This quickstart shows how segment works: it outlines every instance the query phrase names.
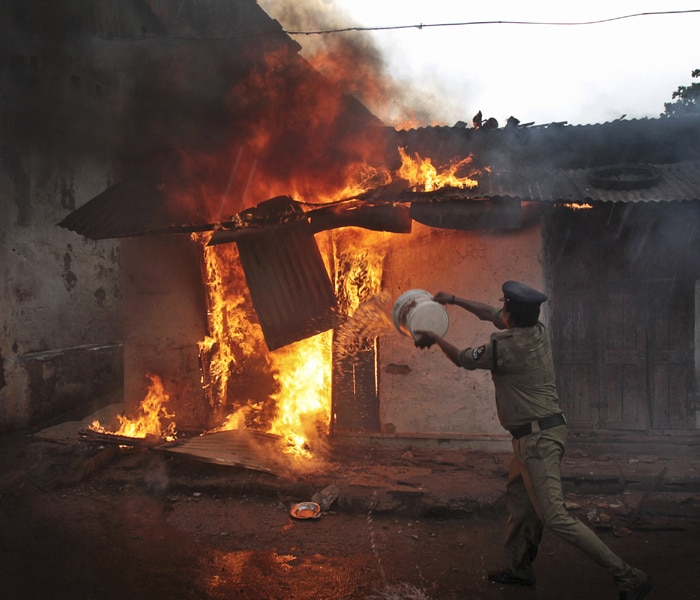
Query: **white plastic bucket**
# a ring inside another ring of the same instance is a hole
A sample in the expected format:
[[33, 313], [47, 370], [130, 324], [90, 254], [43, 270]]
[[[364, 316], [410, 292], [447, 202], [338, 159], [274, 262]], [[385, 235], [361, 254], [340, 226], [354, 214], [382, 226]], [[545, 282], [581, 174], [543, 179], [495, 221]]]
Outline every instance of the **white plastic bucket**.
[[395, 327], [402, 334], [416, 338], [416, 331], [429, 331], [441, 337], [447, 332], [449, 325], [449, 318], [444, 306], [432, 300], [433, 295], [424, 290], [414, 289], [405, 292], [399, 296], [394, 305], [392, 314]]

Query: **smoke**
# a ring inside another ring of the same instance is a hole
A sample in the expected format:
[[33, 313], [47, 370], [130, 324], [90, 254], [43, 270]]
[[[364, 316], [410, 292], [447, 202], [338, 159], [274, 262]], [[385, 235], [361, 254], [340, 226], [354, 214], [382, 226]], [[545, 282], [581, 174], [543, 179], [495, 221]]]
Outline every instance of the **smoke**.
[[[344, 31], [340, 33], [292, 36], [303, 46], [301, 53], [313, 67], [335, 84], [356, 98], [386, 124], [399, 128], [423, 125], [434, 121], [432, 114], [438, 99], [434, 95], [413, 91], [407, 81], [401, 80], [391, 73], [387, 59], [375, 43], [369, 32], [357, 31]], [[301, 4], [293, 0], [262, 0], [259, 4], [288, 31], [323, 31], [350, 28], [358, 26], [344, 9], [333, 0], [309, 0]]]
[[276, 18], [286, 30], [331, 28], [351, 24], [347, 15], [332, 2], [262, 2], [261, 7], [252, 2], [210, 3], [146, 3], [134, 14], [118, 3], [95, 3], [88, 0], [36, 1], [10, 0], [0, 4], [0, 17], [9, 24], [0, 44], [7, 61], [1, 109], [6, 144], [30, 143], [45, 147], [59, 158], [70, 155], [117, 158], [124, 178], [142, 180], [147, 189], [157, 187], [169, 199], [168, 216], [174, 224], [223, 222], [243, 210], [278, 195], [289, 195], [298, 200], [318, 202], [338, 199], [345, 186], [346, 168], [355, 164], [383, 165], [396, 150], [387, 148], [382, 119], [390, 115], [390, 123], [412, 119], [421, 113], [407, 87], [391, 78], [385, 60], [370, 36], [361, 31], [319, 36], [286, 36], [275, 25]]
[[[140, 156], [135, 163], [158, 173], [158, 182], [176, 193], [177, 206], [173, 214], [196, 214], [198, 221], [213, 222], [230, 219], [233, 215], [279, 194], [314, 202], [336, 199], [345, 184], [345, 168], [356, 163], [385, 164], [386, 151], [381, 134], [382, 124], [362, 102], [377, 97], [381, 102], [395, 94], [384, 85], [383, 66], [380, 55], [359, 36], [344, 36], [331, 42], [307, 37], [299, 41], [311, 49], [298, 54], [299, 47], [284, 34], [276, 33], [232, 38], [225, 43], [180, 41], [176, 44], [145, 45], [150, 50], [134, 56], [130, 72], [130, 92], [125, 103], [124, 154]], [[139, 158], [144, 152], [167, 147], [174, 149], [156, 170], [151, 159], [145, 163]], [[290, 3], [282, 13], [293, 23], [303, 24], [307, 11], [321, 15], [304, 4], [304, 14]], [[274, 29], [271, 20], [263, 29]]]

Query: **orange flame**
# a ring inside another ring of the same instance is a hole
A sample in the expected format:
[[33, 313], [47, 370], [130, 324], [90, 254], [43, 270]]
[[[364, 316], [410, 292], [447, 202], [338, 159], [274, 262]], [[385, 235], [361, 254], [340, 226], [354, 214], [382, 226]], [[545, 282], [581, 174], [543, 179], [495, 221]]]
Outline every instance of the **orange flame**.
[[[218, 425], [214, 430], [249, 428], [278, 435], [287, 442], [287, 452], [298, 457], [310, 458], [329, 430], [331, 417], [333, 352], [338, 360], [351, 360], [354, 354], [374, 343], [377, 337], [391, 327], [390, 299], [381, 289], [385, 246], [394, 234], [344, 227], [316, 236], [326, 236], [320, 247], [326, 267], [334, 281], [339, 308], [347, 319], [335, 333], [326, 332], [269, 353], [248, 292], [236, 244], [206, 245], [211, 234], [193, 234], [192, 238], [202, 245], [202, 265], [207, 293], [209, 335], [199, 342], [204, 387]], [[471, 177], [479, 172], [470, 165], [473, 157], [455, 161], [439, 171], [429, 159], [423, 159], [417, 154], [412, 158], [399, 147], [402, 165], [397, 174], [362, 163], [352, 163], [343, 170], [344, 187], [335, 188], [333, 194], [313, 199], [322, 203], [335, 199], [355, 197], [368, 189], [391, 183], [393, 175], [398, 175], [415, 187], [430, 191], [446, 186], [466, 188], [478, 185]], [[163, 430], [162, 421], [174, 418], [163, 408], [169, 399], [158, 376], [148, 374], [151, 385], [135, 419], [121, 418], [118, 434], [133, 437], [159, 436], [174, 439], [176, 434], [174, 421]], [[268, 386], [254, 391], [239, 381], [252, 363], [260, 372], [260, 379], [269, 380]], [[468, 176], [457, 175], [466, 171]]]
[[348, 317], [336, 331], [334, 352], [336, 360], [350, 358], [359, 351], [371, 345], [377, 337], [393, 327], [390, 316], [391, 308], [390, 294], [381, 291], [386, 246], [393, 235], [388, 233], [355, 229], [340, 230], [335, 236], [334, 253], [334, 271], [336, 275], [335, 287], [340, 307]]
[[[167, 412], [165, 406], [171, 397], [166, 393], [160, 377], [147, 372], [146, 376], [151, 382], [146, 396], [141, 403], [136, 416], [133, 420], [119, 414], [120, 426], [116, 432], [110, 432], [117, 435], [134, 438], [145, 438], [149, 436], [155, 436], [170, 441], [175, 440], [177, 435], [175, 422], [171, 420], [164, 428], [163, 422], [174, 418], [176, 414]], [[95, 419], [89, 428], [103, 433], [108, 431]]]
[[330, 421], [331, 381], [331, 348], [332, 332], [326, 332], [277, 350], [270, 355], [273, 364], [278, 372], [276, 379], [280, 386], [280, 391], [272, 396], [277, 405], [277, 413], [269, 432], [284, 437], [288, 445], [287, 452], [302, 457], [309, 458], [313, 456], [309, 443], [318, 441], [319, 437], [327, 434]]
[[468, 167], [474, 158], [471, 154], [463, 159], [456, 159], [439, 171], [433, 164], [430, 158], [422, 159], [417, 152], [411, 158], [402, 147], [397, 148], [403, 162], [397, 174], [408, 182], [416, 190], [430, 192], [447, 186], [459, 188], [475, 188], [479, 183], [471, 178], [478, 173], [478, 169], [470, 169], [468, 175], [460, 177], [456, 173]]
[[[209, 336], [199, 342], [200, 354], [203, 358], [202, 362], [205, 367], [203, 375], [211, 407], [224, 409], [227, 396], [227, 388], [231, 374], [241, 371], [246, 358], [264, 352], [265, 346], [261, 328], [254, 318], [249, 297], [245, 292], [247, 288], [239, 260], [236, 244], [203, 247], [203, 268], [207, 293], [208, 306]], [[193, 234], [204, 245], [210, 237]]]
[[[263, 64], [256, 62], [250, 73], [231, 90], [226, 100], [234, 117], [227, 125], [234, 135], [220, 135], [226, 141], [203, 154], [178, 151], [178, 169], [167, 170], [179, 176], [173, 188], [181, 191], [177, 199], [186, 215], [204, 216], [207, 223], [225, 222], [242, 211], [277, 195], [289, 195], [302, 202], [323, 203], [356, 196], [367, 190], [389, 184], [397, 174], [377, 165], [388, 163], [386, 140], [380, 123], [356, 108], [340, 88], [334, 91], [306, 71], [306, 61], [289, 60], [297, 52], [285, 45], [278, 51], [268, 53]], [[308, 457], [311, 439], [328, 431], [331, 408], [332, 332], [327, 332], [269, 354], [248, 293], [235, 243], [206, 247], [207, 234], [193, 237], [203, 246], [202, 259], [207, 294], [209, 335], [199, 342], [203, 381], [219, 429], [252, 428], [285, 436], [293, 450]], [[352, 339], [344, 340], [342, 358], [350, 357], [357, 344], [376, 336], [376, 331], [368, 322], [385, 325], [387, 320], [378, 317], [388, 302], [381, 294], [383, 243], [392, 235], [347, 228], [328, 234], [333, 241], [321, 249], [327, 268], [335, 282], [340, 309], [348, 318], [342, 332]], [[326, 57], [334, 60], [323, 71], [345, 83], [351, 74], [358, 90], [380, 102], [398, 97], [393, 88], [384, 86], [386, 79], [369, 63], [360, 60], [365, 54], [339, 51], [316, 57], [313, 64], [319, 68]], [[439, 169], [416, 154], [411, 158], [400, 147], [402, 166], [398, 175], [426, 192], [448, 185], [462, 188], [475, 186], [469, 157]], [[154, 421], [172, 417], [162, 409], [168, 397], [156, 376], [137, 421], [123, 421], [119, 432], [156, 431]], [[254, 365], [271, 389], [240, 383], [248, 366]]]
[[[235, 243], [204, 247], [204, 261], [207, 282], [210, 335], [200, 343], [209, 395], [211, 405], [222, 412], [218, 429], [252, 428], [280, 436], [287, 444], [285, 451], [298, 457], [310, 458], [315, 455], [312, 449], [321, 445], [329, 430], [332, 398], [332, 332], [328, 331], [268, 353], [262, 331], [252, 310], [252, 302], [242, 290], [247, 290]], [[329, 236], [327, 242], [320, 245], [327, 269], [335, 275], [335, 283], [340, 309], [350, 317], [362, 303], [380, 291], [384, 251], [381, 247], [389, 238], [391, 234], [347, 228], [319, 235]], [[274, 383], [274, 390], [265, 397], [231, 397], [251, 393], [245, 386], [237, 385], [236, 380], [252, 360]], [[370, 331], [366, 326], [344, 332]], [[347, 346], [342, 356], [348, 357]]]

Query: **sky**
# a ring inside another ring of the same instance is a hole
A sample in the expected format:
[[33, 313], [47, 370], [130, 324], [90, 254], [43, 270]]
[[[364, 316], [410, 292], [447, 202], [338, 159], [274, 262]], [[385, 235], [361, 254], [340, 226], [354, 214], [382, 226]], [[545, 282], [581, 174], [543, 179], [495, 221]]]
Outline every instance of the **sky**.
[[[480, 110], [484, 118], [495, 117], [502, 126], [511, 115], [524, 123], [546, 124], [557, 121], [572, 124], [600, 123], [625, 118], [658, 117], [679, 86], [693, 84], [692, 71], [700, 67], [700, 1], [652, 0], [592, 0], [574, 3], [563, 0], [419, 0], [258, 0], [263, 9], [287, 30], [302, 31], [355, 27], [392, 28], [373, 31], [291, 36], [310, 54], [327, 40], [353, 37], [380, 55], [383, 75], [394, 82], [393, 101], [381, 103], [365, 102], [376, 115], [391, 125], [411, 118], [416, 126], [468, 122]], [[506, 24], [501, 21], [566, 23], [615, 19], [604, 23], [585, 25]], [[647, 15], [617, 19], [627, 14], [699, 10], [688, 14]], [[433, 25], [497, 21], [502, 23], [446, 26]], [[411, 106], [416, 112], [406, 117]]]

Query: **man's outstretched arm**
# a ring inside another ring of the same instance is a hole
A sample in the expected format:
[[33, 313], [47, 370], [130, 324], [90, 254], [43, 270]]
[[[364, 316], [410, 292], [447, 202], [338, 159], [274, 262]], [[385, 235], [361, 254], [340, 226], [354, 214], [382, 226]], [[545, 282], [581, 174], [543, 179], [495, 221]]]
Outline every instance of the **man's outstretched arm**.
[[446, 292], [440, 291], [433, 298], [434, 301], [444, 305], [447, 304], [452, 304], [460, 307], [475, 315], [479, 320], [489, 321], [493, 320], [496, 309], [489, 305], [479, 302], [462, 298]]
[[450, 359], [456, 366], [460, 366], [460, 350], [452, 344], [448, 342], [441, 337], [431, 332], [421, 331], [416, 331], [417, 338], [414, 345], [419, 348], [430, 348], [433, 344], [437, 344], [448, 359]]

